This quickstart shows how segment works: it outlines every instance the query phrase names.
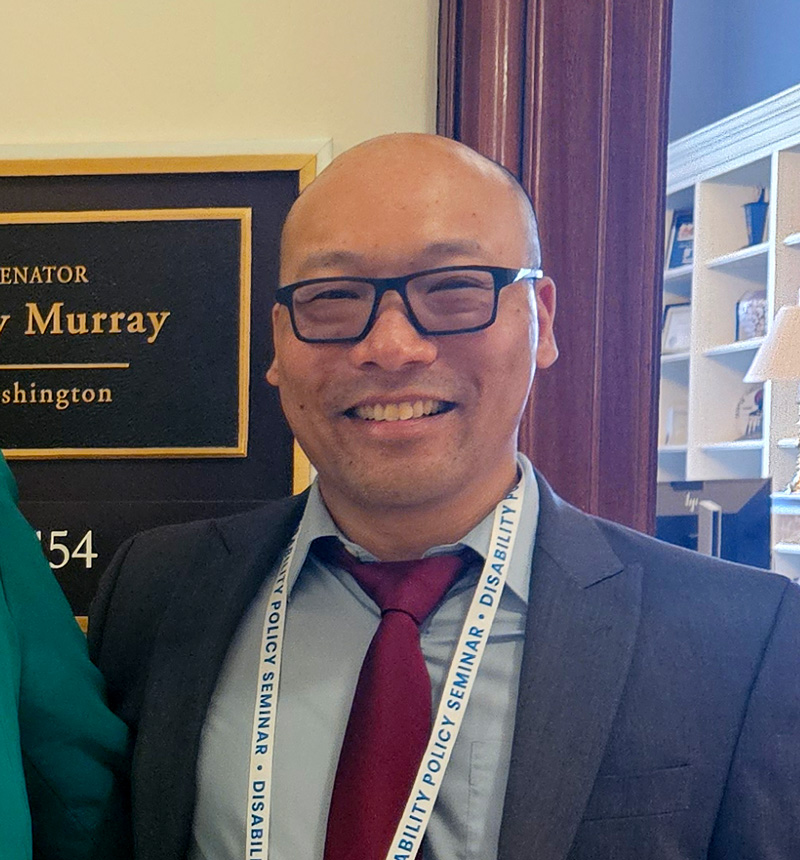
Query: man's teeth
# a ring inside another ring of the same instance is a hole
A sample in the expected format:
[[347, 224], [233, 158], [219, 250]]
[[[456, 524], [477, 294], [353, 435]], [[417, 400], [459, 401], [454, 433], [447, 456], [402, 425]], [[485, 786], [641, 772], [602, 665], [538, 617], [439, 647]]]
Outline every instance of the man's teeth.
[[355, 408], [355, 415], [360, 419], [375, 421], [402, 421], [436, 414], [444, 409], [446, 403], [436, 400], [418, 400], [414, 402], [405, 402], [390, 404], [365, 405]]

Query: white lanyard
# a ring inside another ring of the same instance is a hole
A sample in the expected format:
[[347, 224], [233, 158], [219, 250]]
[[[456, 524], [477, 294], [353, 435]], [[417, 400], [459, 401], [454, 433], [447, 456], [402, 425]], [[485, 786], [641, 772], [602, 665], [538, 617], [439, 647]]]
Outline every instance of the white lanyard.
[[[506, 580], [518, 529], [525, 484], [521, 481], [496, 508], [488, 554], [471, 602], [446, 679], [432, 731], [411, 792], [388, 853], [387, 860], [413, 860], [418, 851], [433, 810], [461, 725]], [[246, 822], [245, 860], [268, 860], [272, 770], [277, 700], [281, 667], [281, 657], [287, 601], [287, 578], [297, 545], [297, 531], [289, 544], [267, 603], [259, 659], [258, 689], [255, 702], [251, 745]]]

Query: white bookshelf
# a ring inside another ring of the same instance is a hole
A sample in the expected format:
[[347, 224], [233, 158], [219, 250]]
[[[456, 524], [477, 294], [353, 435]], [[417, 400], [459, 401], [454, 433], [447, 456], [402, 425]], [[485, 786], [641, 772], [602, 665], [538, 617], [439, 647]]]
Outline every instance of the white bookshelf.
[[762, 242], [756, 245], [748, 246], [706, 261], [706, 268], [720, 270], [742, 278], [759, 281], [766, 278], [769, 246], [769, 242]]
[[[742, 380], [763, 338], [737, 339], [736, 303], [747, 294], [765, 291], [767, 327], [783, 304], [795, 304], [800, 283], [800, 89], [800, 85], [669, 145], [667, 176], [668, 218], [675, 209], [693, 208], [694, 220], [693, 264], [664, 270], [663, 305], [691, 303], [691, 329], [689, 353], [662, 355], [659, 418], [658, 480], [714, 480], [730, 478], [773, 478], [773, 516], [784, 516], [788, 505], [800, 515], [800, 500], [782, 498], [780, 491], [794, 472], [797, 454], [797, 383], [764, 383], [762, 430], [756, 437], [743, 431], [748, 421], [736, 417], [737, 406], [746, 394], [760, 387]], [[743, 204], [756, 201], [761, 187], [765, 189], [769, 207], [763, 240], [749, 245]], [[800, 544], [773, 537], [773, 568], [796, 578], [800, 577]], [[665, 439], [667, 417], [677, 409], [686, 414], [686, 440]]]
[[687, 350], [686, 352], [662, 354], [661, 359], [662, 365], [671, 364], [682, 364], [688, 362], [690, 354]]
[[763, 343], [764, 337], [754, 337], [747, 339], [719, 345], [704, 350], [703, 355], [710, 357], [716, 357], [748, 352], [754, 355], [758, 348]]

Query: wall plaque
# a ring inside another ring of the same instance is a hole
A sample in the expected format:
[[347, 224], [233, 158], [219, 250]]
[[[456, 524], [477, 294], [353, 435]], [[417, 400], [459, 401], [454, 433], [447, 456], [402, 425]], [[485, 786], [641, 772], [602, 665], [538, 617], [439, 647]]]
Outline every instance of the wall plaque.
[[250, 208], [183, 209], [0, 213], [0, 422], [5, 450], [17, 457], [244, 456], [247, 442], [250, 314]]
[[21, 159], [0, 159], [0, 443], [20, 486], [20, 508], [40, 535], [42, 547], [77, 616], [86, 614], [99, 577], [122, 540], [139, 531], [160, 525], [236, 513], [292, 492], [308, 479], [308, 460], [293, 456], [293, 439], [282, 415], [277, 392], [264, 379], [272, 354], [270, 313], [278, 277], [278, 247], [282, 223], [295, 198], [316, 173], [318, 146], [305, 153]]

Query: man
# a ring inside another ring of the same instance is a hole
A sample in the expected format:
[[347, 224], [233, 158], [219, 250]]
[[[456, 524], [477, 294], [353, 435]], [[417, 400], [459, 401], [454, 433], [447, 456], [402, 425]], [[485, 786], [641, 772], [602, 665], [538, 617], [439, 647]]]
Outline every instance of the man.
[[[696, 556], [586, 515], [561, 502], [517, 451], [518, 427], [535, 370], [554, 362], [555, 285], [541, 273], [536, 224], [529, 201], [510, 175], [462, 145], [430, 135], [395, 135], [364, 143], [337, 159], [297, 200], [283, 231], [279, 301], [274, 310], [275, 357], [267, 379], [279, 388], [285, 416], [320, 476], [309, 494], [226, 520], [163, 529], [134, 539], [121, 549], [101, 587], [91, 626], [93, 648], [119, 712], [135, 728], [134, 815], [139, 857], [191, 860], [414, 857], [422, 843], [424, 859], [745, 858], [800, 857], [800, 592], [786, 580]], [[410, 617], [432, 689], [433, 734], [410, 768], [401, 758], [417, 712], [411, 702], [407, 726], [380, 735], [412, 696], [394, 694], [417, 658], [381, 649]], [[431, 614], [386, 605], [378, 590], [424, 563], [437, 578], [456, 553], [451, 582]]]
[[110, 712], [104, 700], [102, 678], [87, 656], [85, 640], [43, 556], [37, 538], [16, 507], [17, 487], [0, 451], [0, 856], [5, 860], [90, 860], [111, 860], [128, 857], [130, 850], [123, 787], [127, 769], [127, 732], [123, 723]]

